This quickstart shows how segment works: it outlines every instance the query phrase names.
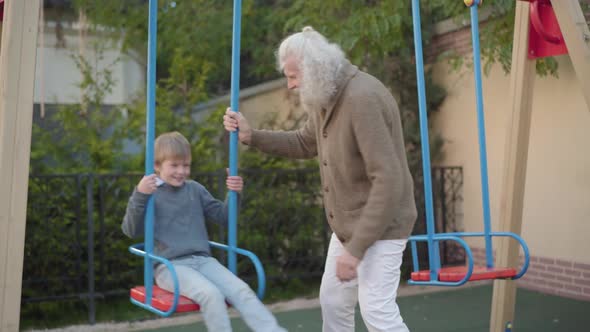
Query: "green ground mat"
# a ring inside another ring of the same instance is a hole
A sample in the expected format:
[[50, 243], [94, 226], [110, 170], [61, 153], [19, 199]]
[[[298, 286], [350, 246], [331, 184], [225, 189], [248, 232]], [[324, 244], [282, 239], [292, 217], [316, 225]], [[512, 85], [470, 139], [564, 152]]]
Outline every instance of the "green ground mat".
[[[448, 291], [403, 297], [398, 299], [402, 314], [406, 323], [412, 332], [452, 332], [488, 332], [492, 294], [492, 286], [479, 286]], [[590, 302], [580, 301], [519, 289], [517, 293], [517, 299], [513, 332], [543, 332], [547, 331], [564, 332], [583, 332], [590, 331]], [[321, 332], [321, 314], [319, 308], [310, 309], [281, 312], [275, 314], [281, 325], [290, 331]], [[148, 330], [143, 331], [158, 332], [207, 332], [202, 322], [194, 324]], [[239, 317], [231, 320], [234, 332], [243, 332], [250, 331]], [[357, 309], [356, 322], [356, 332], [367, 331]]]

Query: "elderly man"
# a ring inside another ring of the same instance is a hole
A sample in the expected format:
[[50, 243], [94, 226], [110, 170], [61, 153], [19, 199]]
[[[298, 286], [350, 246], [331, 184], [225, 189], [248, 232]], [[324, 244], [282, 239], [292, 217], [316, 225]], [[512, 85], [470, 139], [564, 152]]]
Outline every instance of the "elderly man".
[[242, 115], [228, 109], [224, 117], [224, 127], [229, 131], [239, 130], [238, 140], [263, 152], [294, 158], [312, 158], [317, 156], [319, 160], [324, 203], [327, 220], [333, 232], [328, 251], [320, 291], [324, 332], [339, 332], [354, 331], [354, 311], [358, 301], [363, 319], [369, 331], [408, 331], [396, 303], [396, 294], [399, 283], [402, 255], [416, 218], [416, 210], [413, 192], [413, 181], [408, 167], [398, 106], [388, 89], [378, 80], [350, 63], [339, 46], [330, 42], [310, 27], [305, 27], [301, 32], [291, 35], [282, 42], [277, 53], [278, 66], [287, 78], [288, 88], [299, 92], [300, 101], [309, 116], [304, 126], [296, 131], [277, 131], [253, 130]]

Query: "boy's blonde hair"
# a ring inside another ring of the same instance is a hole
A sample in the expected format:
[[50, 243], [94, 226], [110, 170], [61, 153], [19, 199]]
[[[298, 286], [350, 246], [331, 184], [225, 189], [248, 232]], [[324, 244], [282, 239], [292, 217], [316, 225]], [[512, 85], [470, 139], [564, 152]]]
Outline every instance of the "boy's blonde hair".
[[174, 131], [176, 132], [172, 132], [161, 134], [155, 141], [155, 164], [160, 165], [166, 160], [191, 159], [191, 149], [188, 141], [181, 133]]

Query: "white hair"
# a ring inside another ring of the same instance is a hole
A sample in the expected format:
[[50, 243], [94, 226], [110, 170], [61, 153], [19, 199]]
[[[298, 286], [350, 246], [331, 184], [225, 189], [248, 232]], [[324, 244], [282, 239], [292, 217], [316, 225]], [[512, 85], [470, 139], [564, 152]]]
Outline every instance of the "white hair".
[[344, 53], [338, 45], [330, 42], [323, 36], [308, 25], [301, 30], [303, 31], [291, 35], [282, 41], [276, 54], [278, 69], [282, 72], [284, 68], [286, 60], [292, 56], [298, 64], [301, 75], [300, 90], [300, 96], [302, 105], [309, 110], [316, 109], [326, 106], [336, 90], [341, 68], [345, 61], [345, 57]]

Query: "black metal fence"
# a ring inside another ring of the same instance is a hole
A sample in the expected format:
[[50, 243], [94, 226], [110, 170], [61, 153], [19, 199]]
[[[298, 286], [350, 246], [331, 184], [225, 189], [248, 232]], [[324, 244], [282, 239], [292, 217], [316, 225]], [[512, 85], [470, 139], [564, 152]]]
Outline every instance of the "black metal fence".
[[[143, 260], [127, 252], [129, 245], [142, 241], [128, 239], [122, 234], [120, 226], [130, 194], [142, 174], [74, 174], [64, 175], [30, 176], [22, 293], [22, 303], [83, 299], [88, 301], [89, 323], [95, 323], [95, 299], [127, 294], [130, 288], [143, 282]], [[319, 175], [316, 169], [302, 170], [241, 170], [245, 183], [238, 227], [238, 243], [240, 247], [254, 251], [264, 264], [269, 292], [295, 284], [305, 285], [308, 281], [319, 280], [323, 271], [323, 264], [329, 240], [329, 232], [322, 207]], [[433, 168], [434, 195], [439, 230], [459, 230], [461, 202], [462, 173], [460, 168]], [[225, 171], [197, 174], [194, 178], [208, 188], [214, 196], [221, 198], [225, 195]], [[254, 280], [254, 270], [247, 260], [239, 260], [238, 275], [247, 280]], [[443, 261], [451, 262], [460, 261], [462, 253], [451, 247], [442, 247]], [[212, 240], [226, 242], [225, 230], [210, 223], [209, 233]], [[419, 217], [415, 233], [422, 233], [423, 217]], [[418, 192], [417, 199], [419, 210], [423, 206]], [[223, 262], [225, 258], [220, 252], [218, 258]]]

